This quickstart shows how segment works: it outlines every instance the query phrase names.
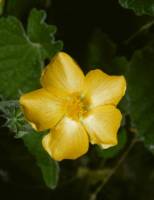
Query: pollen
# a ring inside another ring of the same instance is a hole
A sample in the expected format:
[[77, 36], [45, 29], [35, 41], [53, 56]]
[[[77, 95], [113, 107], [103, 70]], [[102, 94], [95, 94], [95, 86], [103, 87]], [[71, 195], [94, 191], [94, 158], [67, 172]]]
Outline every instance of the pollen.
[[68, 98], [67, 103], [67, 108], [66, 115], [71, 118], [75, 120], [83, 121], [82, 120], [82, 119], [87, 113], [89, 109], [89, 101], [84, 97], [80, 94], [76, 93], [71, 94]]

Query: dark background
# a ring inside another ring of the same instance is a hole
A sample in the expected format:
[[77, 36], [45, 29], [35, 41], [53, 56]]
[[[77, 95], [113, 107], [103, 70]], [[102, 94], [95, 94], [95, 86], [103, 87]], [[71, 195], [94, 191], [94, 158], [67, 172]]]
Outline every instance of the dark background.
[[[64, 43], [64, 50], [73, 56], [83, 68], [86, 68], [85, 64], [85, 60], [89, 42], [95, 31], [98, 30], [108, 35], [111, 40], [118, 45], [118, 54], [123, 55], [125, 51], [124, 42], [126, 40], [140, 28], [145, 22], [150, 20], [152, 18], [145, 16], [137, 16], [131, 11], [125, 10], [119, 5], [117, 0], [98, 0], [92, 1], [84, 0], [64, 0], [40, 1], [34, 0], [16, 1], [11, 0], [7, 2], [5, 9], [5, 15], [13, 15], [18, 17], [23, 23], [25, 26], [27, 17], [31, 9], [35, 7], [37, 8], [46, 10], [48, 16], [46, 21], [50, 24], [54, 24], [58, 27], [57, 39], [61, 39]], [[14, 199], [12, 200], [42, 199], [48, 200], [79, 199], [88, 200], [88, 193], [93, 191], [97, 185], [93, 187], [88, 187], [88, 179], [73, 179], [74, 172], [79, 161], [65, 161], [61, 162], [61, 175], [58, 188], [53, 191], [47, 188], [44, 184], [39, 169], [35, 163], [35, 159], [32, 157], [24, 146], [21, 140], [15, 140], [12, 133], [11, 133], [5, 128], [0, 128], [0, 200]], [[117, 171], [105, 186], [98, 196], [98, 199], [103, 200], [121, 200], [126, 199], [150, 200], [154, 200], [154, 193], [153, 189], [154, 185], [154, 160], [152, 154], [145, 149], [143, 145], [139, 143], [132, 149], [128, 156]], [[5, 123], [4, 122], [3, 118], [1, 118], [1, 124]], [[108, 162], [112, 163], [112, 159]]]

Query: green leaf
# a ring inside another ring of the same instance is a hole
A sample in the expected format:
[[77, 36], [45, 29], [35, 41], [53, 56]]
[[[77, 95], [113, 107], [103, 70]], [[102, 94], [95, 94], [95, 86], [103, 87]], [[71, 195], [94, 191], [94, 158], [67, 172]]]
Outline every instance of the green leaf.
[[151, 42], [151, 45], [146, 47], [141, 50], [136, 51], [132, 57], [129, 64], [129, 68], [127, 73], [127, 77], [128, 87], [127, 92], [129, 103], [129, 112], [131, 117], [132, 123], [134, 130], [144, 142], [147, 147], [154, 153], [154, 99], [153, 85], [154, 81], [154, 46]]
[[54, 39], [54, 35], [57, 30], [55, 26], [46, 24], [44, 21], [46, 18], [46, 13], [43, 11], [39, 11], [35, 9], [33, 9], [33, 10], [30, 14], [28, 21], [27, 33], [29, 37], [30, 40], [35, 44], [39, 46], [43, 57], [43, 59], [50, 58], [56, 53], [57, 53], [57, 49], [62, 49], [62, 42], [60, 41], [55, 41]]
[[56, 186], [58, 181], [59, 175], [59, 166], [57, 162], [51, 159], [47, 153], [45, 151], [42, 146], [42, 137], [45, 135], [41, 133], [37, 133], [33, 131], [32, 132], [23, 136], [22, 138], [25, 144], [30, 152], [35, 158], [37, 162], [37, 164], [40, 168], [45, 182], [48, 187], [52, 189], [54, 189]]
[[35, 89], [39, 87], [39, 80], [41, 72], [41, 68], [43, 67], [44, 63], [44, 59], [50, 59], [56, 52], [60, 51], [62, 47], [62, 43], [58, 41], [59, 42], [54, 42], [54, 34], [56, 30], [54, 26], [50, 26], [44, 23], [45, 17], [45, 13], [42, 11], [38, 11], [34, 9], [31, 13], [29, 17], [27, 31], [27, 35], [22, 25], [19, 20], [14, 17], [1, 18], [0, 21], [0, 72], [1, 70], [0, 77], [0, 93], [7, 98], [15, 98], [19, 96], [19, 92], [26, 92]]
[[103, 149], [98, 146], [96, 146], [96, 149], [98, 156], [105, 158], [111, 158], [117, 155], [120, 151], [125, 146], [127, 139], [127, 137], [125, 129], [124, 128], [120, 130], [118, 136], [118, 145], [115, 146], [108, 149]]
[[115, 55], [116, 51], [116, 45], [111, 41], [107, 35], [103, 33], [99, 30], [98, 30], [96, 31], [95, 31], [90, 40], [88, 45], [87, 60], [86, 58], [87, 62], [86, 65], [89, 66], [90, 69], [96, 68], [100, 68], [100, 66], [103, 70], [105, 69], [106, 71], [110, 70], [109, 67], [112, 63], [112, 60]]
[[113, 73], [112, 71], [113, 75], [115, 73], [118, 75], [125, 75], [126, 72], [128, 68], [128, 59], [127, 61], [126, 57], [122, 56], [120, 57], [115, 57], [112, 62], [112, 67], [111, 65], [112, 69]]
[[152, 0], [119, 0], [119, 2], [121, 5], [122, 6], [125, 8], [133, 10], [137, 15], [142, 15], [146, 14], [147, 15], [154, 16], [154, 1]]

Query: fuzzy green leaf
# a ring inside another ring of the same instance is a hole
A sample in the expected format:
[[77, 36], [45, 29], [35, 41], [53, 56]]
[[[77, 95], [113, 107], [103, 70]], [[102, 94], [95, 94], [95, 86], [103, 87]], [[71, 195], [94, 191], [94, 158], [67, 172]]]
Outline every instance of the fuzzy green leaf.
[[45, 151], [42, 146], [42, 140], [43, 134], [32, 131], [32, 132], [23, 136], [22, 138], [29, 151], [34, 155], [38, 165], [40, 168], [42, 172], [43, 177], [46, 184], [49, 188], [54, 189], [56, 186], [58, 181], [59, 175], [59, 166], [57, 162], [51, 159], [47, 153]]
[[45, 13], [42, 11], [38, 11], [34, 9], [31, 13], [29, 17], [28, 23], [27, 34], [19, 20], [14, 17], [1, 18], [0, 21], [0, 72], [1, 70], [0, 77], [0, 94], [8, 98], [14, 98], [18, 97], [20, 92], [26, 92], [35, 89], [39, 87], [39, 79], [42, 68], [44, 64], [44, 59], [50, 59], [56, 52], [60, 51], [62, 47], [62, 42], [54, 42], [54, 34], [56, 30], [54, 26], [49, 26], [44, 22], [45, 18]]
[[40, 50], [42, 54], [43, 58], [43, 59], [50, 58], [56, 53], [57, 53], [57, 48], [59, 51], [62, 47], [62, 42], [60, 41], [55, 41], [54, 36], [54, 35], [57, 30], [55, 26], [46, 24], [44, 21], [46, 18], [46, 13], [43, 11], [39, 11], [35, 9], [33, 9], [33, 10], [30, 14], [28, 21], [27, 33], [29, 37], [30, 40], [36, 45], [40, 46]]
[[132, 57], [128, 67], [129, 67], [127, 74], [127, 78], [128, 86], [127, 92], [129, 104], [128, 103], [129, 107], [128, 110], [130, 115], [134, 132], [138, 133], [139, 137], [143, 140], [146, 146], [154, 153], [154, 94], [153, 90], [154, 74], [154, 44], [153, 46], [151, 42], [151, 45], [144, 48], [144, 49], [136, 51]]
[[137, 15], [142, 15], [146, 14], [147, 15], [154, 16], [154, 1], [152, 0], [119, 0], [119, 3], [125, 8], [133, 10]]

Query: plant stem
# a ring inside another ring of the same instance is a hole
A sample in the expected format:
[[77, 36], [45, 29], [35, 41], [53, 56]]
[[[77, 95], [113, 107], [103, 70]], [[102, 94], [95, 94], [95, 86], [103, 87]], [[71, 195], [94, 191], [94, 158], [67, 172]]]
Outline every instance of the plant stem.
[[125, 41], [124, 40], [124, 44], [128, 45], [132, 40], [145, 31], [148, 31], [154, 24], [154, 20], [152, 20], [152, 21], [144, 25], [136, 32]]
[[110, 179], [115, 173], [125, 159], [134, 145], [137, 141], [135, 137], [131, 142], [129, 146], [126, 151], [125, 151], [121, 157], [118, 161], [116, 165], [113, 169], [104, 180], [97, 188], [90, 196], [89, 200], [96, 200], [97, 198], [98, 193], [99, 193]]

